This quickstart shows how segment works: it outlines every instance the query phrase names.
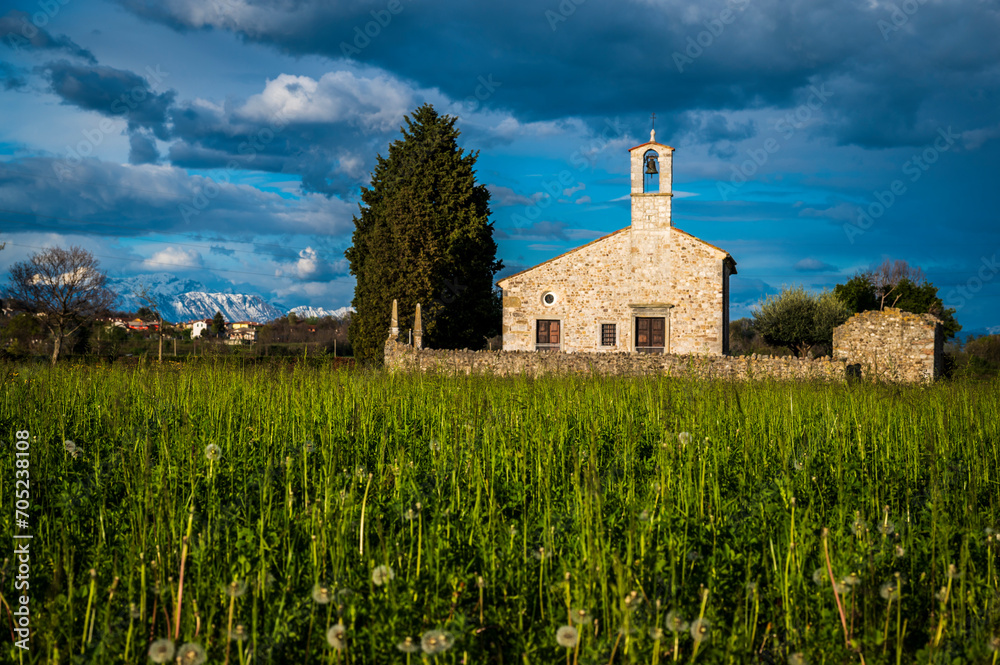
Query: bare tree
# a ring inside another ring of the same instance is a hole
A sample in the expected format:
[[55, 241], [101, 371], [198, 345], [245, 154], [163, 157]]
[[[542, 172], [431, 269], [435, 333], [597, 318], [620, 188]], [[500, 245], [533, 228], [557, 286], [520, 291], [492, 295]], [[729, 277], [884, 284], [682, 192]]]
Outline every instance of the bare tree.
[[63, 340], [81, 327], [109, 309], [118, 296], [106, 287], [107, 276], [97, 269], [98, 262], [91, 253], [77, 246], [72, 246], [68, 249], [50, 248], [32, 255], [28, 261], [20, 262], [11, 267], [7, 294], [19, 307], [37, 313], [42, 326], [54, 337], [52, 364], [58, 362]]
[[[881, 264], [863, 274], [876, 287], [876, 292], [881, 298], [880, 309], [884, 309], [888, 298], [896, 289], [903, 280], [908, 280], [916, 285], [920, 285], [926, 280], [921, 267], [912, 267], [904, 260], [885, 259]], [[889, 305], [894, 306], [899, 296]]]

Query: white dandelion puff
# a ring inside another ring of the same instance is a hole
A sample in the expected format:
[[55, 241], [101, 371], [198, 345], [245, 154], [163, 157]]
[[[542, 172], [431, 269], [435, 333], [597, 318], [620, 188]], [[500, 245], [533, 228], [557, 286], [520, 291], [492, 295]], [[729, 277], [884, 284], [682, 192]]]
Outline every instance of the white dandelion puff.
[[686, 446], [690, 443], [691, 437], [690, 433], [685, 431], [678, 434], [678, 440], [682, 446]]
[[229, 631], [229, 639], [233, 641], [243, 642], [248, 640], [250, 636], [249, 632], [244, 624], [238, 624]]
[[391, 567], [387, 565], [379, 565], [373, 569], [372, 578], [373, 583], [377, 586], [381, 586], [389, 583], [395, 576], [395, 574]]
[[206, 459], [211, 462], [216, 462], [220, 460], [222, 452], [220, 447], [216, 444], [212, 443], [205, 446], [204, 452]]
[[241, 580], [234, 580], [225, 587], [226, 594], [231, 597], [237, 598], [244, 595], [248, 587], [245, 580], [239, 579]]
[[709, 639], [711, 628], [711, 623], [708, 619], [700, 618], [691, 623], [690, 628], [690, 632], [694, 640], [699, 643]]
[[567, 625], [562, 625], [556, 632], [556, 640], [558, 645], [567, 648], [572, 648], [576, 646], [579, 640], [579, 633], [574, 627]]
[[679, 633], [688, 629], [689, 625], [682, 615], [676, 611], [672, 610], [667, 614], [665, 623], [666, 627], [670, 632]]
[[339, 651], [345, 649], [345, 640], [346, 628], [342, 623], [338, 623], [329, 628], [326, 635], [327, 641], [331, 647]]
[[320, 583], [316, 583], [313, 588], [311, 594], [313, 601], [319, 604], [329, 604], [332, 598], [332, 592], [330, 588], [324, 584]]
[[197, 643], [185, 643], [179, 649], [177, 655], [177, 660], [180, 665], [202, 665], [206, 660], [206, 654], [204, 649]]
[[571, 623], [579, 625], [586, 625], [593, 619], [589, 611], [583, 608], [579, 608], [571, 611], [570, 614]]
[[423, 633], [421, 637], [421, 647], [425, 654], [432, 655], [442, 653], [450, 649], [454, 642], [454, 640], [450, 633], [439, 630], [431, 630]]
[[882, 598], [890, 601], [899, 599], [900, 595], [900, 590], [898, 580], [892, 580], [882, 584], [880, 588], [880, 594]]
[[167, 638], [163, 638], [155, 641], [150, 645], [148, 653], [150, 659], [155, 663], [161, 664], [169, 662], [174, 658], [175, 650], [175, 645], [173, 641]]
[[396, 648], [400, 651], [408, 654], [417, 652], [421, 650], [421, 645], [411, 637], [408, 636], [396, 645]]

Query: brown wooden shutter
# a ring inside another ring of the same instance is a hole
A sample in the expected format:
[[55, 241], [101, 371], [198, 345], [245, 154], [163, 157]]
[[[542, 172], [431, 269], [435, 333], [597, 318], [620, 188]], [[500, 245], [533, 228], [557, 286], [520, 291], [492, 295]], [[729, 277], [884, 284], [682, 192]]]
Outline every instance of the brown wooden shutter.
[[637, 325], [636, 344], [637, 347], [646, 347], [650, 345], [649, 341], [650, 339], [650, 319], [644, 318], [637, 318], [636, 321]]

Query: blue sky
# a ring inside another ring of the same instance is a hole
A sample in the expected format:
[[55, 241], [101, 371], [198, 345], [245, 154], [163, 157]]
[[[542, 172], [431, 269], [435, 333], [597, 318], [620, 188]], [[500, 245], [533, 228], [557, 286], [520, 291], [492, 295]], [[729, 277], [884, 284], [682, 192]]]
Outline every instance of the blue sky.
[[349, 304], [354, 286], [344, 258], [360, 193], [379, 154], [398, 136], [403, 116], [425, 101], [458, 118], [464, 148], [480, 151], [478, 179], [492, 190], [492, 217], [506, 274], [522, 269], [629, 224], [627, 148], [646, 140], [654, 111], [658, 138], [674, 148], [675, 225], [729, 251], [737, 261], [732, 317], [745, 316], [760, 298], [789, 284], [826, 289], [889, 257], [922, 267], [967, 331], [1000, 326], [1000, 233], [996, 220], [1000, 191], [1000, 5], [977, 0], [835, 1], [717, 0], [699, 2], [563, 0], [510, 2], [269, 0], [40, 0], [4, 4], [0, 19], [0, 240], [0, 271], [45, 246], [79, 244], [95, 253], [111, 276], [167, 272], [199, 280], [213, 290], [257, 293], [276, 304], [337, 307]]

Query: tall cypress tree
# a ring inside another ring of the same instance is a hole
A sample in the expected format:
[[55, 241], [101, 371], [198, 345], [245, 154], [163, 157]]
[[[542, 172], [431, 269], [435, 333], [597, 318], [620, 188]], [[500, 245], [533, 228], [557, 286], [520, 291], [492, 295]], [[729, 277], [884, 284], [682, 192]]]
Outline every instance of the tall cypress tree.
[[381, 361], [388, 332], [392, 299], [399, 300], [399, 324], [402, 331], [412, 327], [415, 305], [421, 303], [425, 345], [434, 348], [481, 348], [486, 338], [500, 333], [501, 304], [493, 288], [493, 277], [503, 266], [497, 259], [489, 206], [490, 194], [484, 185], [476, 184], [474, 168], [479, 152], [460, 150], [454, 116], [440, 115], [427, 103], [406, 116], [401, 139], [390, 144], [387, 158], [379, 154], [369, 187], [362, 188], [360, 214], [354, 218], [355, 230], [346, 255], [357, 281], [349, 333], [356, 359], [363, 361]]

